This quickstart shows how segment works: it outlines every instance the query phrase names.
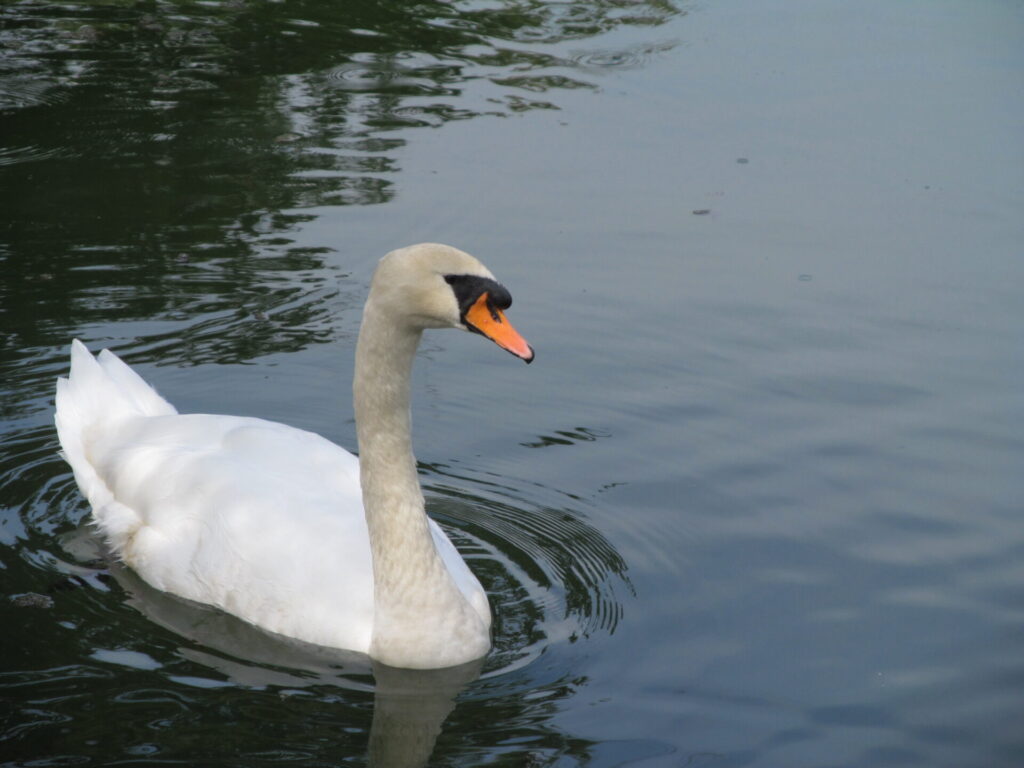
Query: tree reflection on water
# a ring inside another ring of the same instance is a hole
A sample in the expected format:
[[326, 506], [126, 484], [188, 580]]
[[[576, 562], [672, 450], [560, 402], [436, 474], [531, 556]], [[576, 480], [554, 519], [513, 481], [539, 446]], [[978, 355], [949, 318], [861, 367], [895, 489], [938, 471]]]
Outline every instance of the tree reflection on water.
[[[6, 276], [0, 295], [10, 332], [8, 352], [36, 343], [63, 341], [64, 332], [41, 335], [40, 313], [63, 317], [69, 307], [77, 325], [98, 321], [113, 309], [123, 318], [168, 319], [168, 336], [192, 333], [191, 360], [237, 358], [324, 341], [329, 337], [321, 302], [333, 289], [313, 285], [322, 250], [293, 248], [286, 234], [308, 217], [296, 211], [317, 206], [381, 204], [393, 199], [399, 166], [394, 152], [410, 139], [406, 129], [556, 106], [558, 91], [596, 87], [597, 70], [632, 65], [671, 42], [614, 50], [593, 47], [599, 35], [625, 26], [658, 26], [680, 11], [663, 0], [578, 2], [234, 2], [217, 3], [22, 3], [0, 7], [0, 112], [5, 128], [0, 151], [0, 219], [10, 234], [0, 253]], [[236, 315], [216, 328], [232, 349], [206, 350], [203, 328], [173, 322], [219, 309]], [[301, 289], [286, 276], [305, 274]]]

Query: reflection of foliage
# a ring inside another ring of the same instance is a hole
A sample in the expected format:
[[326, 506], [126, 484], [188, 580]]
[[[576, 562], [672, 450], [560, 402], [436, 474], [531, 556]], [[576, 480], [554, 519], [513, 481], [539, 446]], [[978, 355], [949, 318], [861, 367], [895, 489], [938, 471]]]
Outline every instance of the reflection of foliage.
[[[324, 342], [333, 334], [332, 301], [339, 290], [320, 247], [301, 246], [290, 238], [317, 206], [381, 204], [393, 199], [398, 151], [419, 127], [554, 107], [569, 89], [597, 89], [600, 72], [641, 64], [668, 43], [616, 46], [609, 33], [624, 27], [656, 27], [678, 12], [669, 0], [417, 0], [167, 2], [161, 0], [27, 1], [0, 4], [0, 266], [0, 412], [8, 423], [0, 465], [1, 529], [14, 545], [6, 592], [54, 594], [64, 633], [45, 610], [21, 609], [22, 632], [9, 633], [8, 645], [38, 634], [48, 642], [4, 649], [13, 692], [31, 703], [32, 721], [7, 745], [37, 759], [48, 751], [92, 762], [139, 747], [135, 737], [159, 722], [162, 755], [236, 760], [309, 759], [331, 744], [332, 760], [363, 747], [370, 700], [329, 690], [312, 697], [216, 688], [194, 694], [170, 676], [204, 674], [178, 652], [179, 639], [160, 635], [95, 579], [91, 587], [64, 591], [53, 575], [81, 573], [82, 567], [54, 555], [53, 531], [84, 514], [84, 505], [56, 454], [50, 413], [53, 379], [66, 370], [66, 344], [71, 333], [127, 344], [131, 361], [232, 362]], [[503, 631], [534, 642], [550, 613], [571, 618], [580, 632], [614, 628], [622, 609], [615, 590], [630, 588], [623, 559], [571, 504], [539, 507], [503, 500], [500, 489], [480, 503], [447, 505], [441, 514], [465, 524], [468, 539], [490, 545], [549, 595], [552, 605], [525, 595]], [[441, 764], [586, 764], [595, 744], [559, 731], [550, 718], [586, 681], [550, 655], [541, 663], [478, 685], [480, 705], [456, 709], [454, 726], [441, 736]], [[156, 657], [161, 670], [117, 670], [89, 658], [94, 648], [126, 643]], [[101, 709], [80, 702], [115, 700], [127, 704], [117, 736], [97, 741]], [[502, 593], [516, 598], [516, 582], [499, 564], [483, 575]], [[589, 438], [585, 429], [538, 438], [544, 446]]]
[[[0, 7], [0, 120], [0, 221], [7, 233], [0, 255], [5, 278], [0, 285], [1, 356], [65, 341], [67, 331], [48, 320], [75, 326], [112, 318], [169, 322], [157, 335], [211, 339], [219, 333], [228, 349], [193, 348], [199, 359], [236, 359], [324, 340], [323, 330], [284, 332], [259, 318], [309, 321], [313, 302], [332, 292], [309, 274], [323, 263], [316, 252], [292, 250], [284, 234], [302, 219], [282, 212], [326, 205], [363, 205], [388, 202], [394, 194], [395, 152], [409, 136], [402, 129], [439, 126], [449, 121], [556, 107], [559, 90], [596, 87], [591, 78], [598, 70], [632, 65], [664, 47], [652, 44], [624, 49], [586, 48], [593, 39], [622, 27], [659, 25], [679, 12], [669, 0], [529, 0], [324, 3], [319, 0], [208, 3], [110, 0], [104, 3], [28, 1]], [[186, 325], [200, 313], [208, 327]]]

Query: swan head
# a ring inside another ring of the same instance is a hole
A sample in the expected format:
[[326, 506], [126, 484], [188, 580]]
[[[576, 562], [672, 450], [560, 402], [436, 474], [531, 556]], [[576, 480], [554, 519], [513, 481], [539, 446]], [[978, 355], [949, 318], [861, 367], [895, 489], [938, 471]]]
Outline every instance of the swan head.
[[504, 312], [512, 303], [511, 295], [482, 263], [469, 254], [447, 245], [424, 243], [392, 251], [382, 258], [373, 277], [368, 305], [375, 304], [415, 329], [440, 328], [455, 328], [483, 335], [507, 351], [528, 363], [532, 362], [535, 352], [505, 317]]

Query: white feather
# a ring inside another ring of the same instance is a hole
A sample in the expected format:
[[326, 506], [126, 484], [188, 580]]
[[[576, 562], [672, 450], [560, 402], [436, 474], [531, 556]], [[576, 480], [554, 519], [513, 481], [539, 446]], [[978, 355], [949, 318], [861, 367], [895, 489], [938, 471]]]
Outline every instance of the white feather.
[[[70, 378], [58, 380], [55, 421], [64, 455], [91, 506], [95, 522], [113, 550], [146, 581], [160, 589], [222, 609], [269, 630], [317, 644], [371, 653], [390, 664], [427, 667], [455, 664], [487, 651], [490, 614], [485, 592], [441, 529], [428, 519], [426, 540], [409, 541], [407, 551], [385, 552], [377, 574], [383, 584], [405, 584], [406, 595], [395, 595], [376, 582], [358, 458], [316, 434], [256, 418], [180, 414], [114, 354], [104, 349], [95, 359], [78, 340], [72, 342]], [[378, 506], [409, 507], [424, 520], [420, 491], [403, 488], [399, 471], [393, 484], [384, 476], [373, 480], [382, 489]], [[399, 541], [402, 548], [416, 531], [385, 531], [400, 518], [385, 510], [371, 517], [381, 541]], [[380, 426], [383, 444], [388, 445], [389, 416], [366, 407], [360, 417]], [[422, 293], [425, 279], [416, 274], [424, 254], [411, 250], [410, 282]], [[452, 249], [457, 266], [487, 274], [472, 258]], [[367, 378], [399, 376], [384, 362], [363, 373]], [[440, 294], [428, 297], [448, 315], [454, 311]], [[406, 611], [382, 611], [381, 599]], [[380, 330], [379, 338], [392, 338], [395, 329]], [[439, 577], [431, 564], [435, 559], [443, 565]], [[396, 466], [413, 458], [396, 455]], [[454, 257], [445, 251], [444, 268]]]

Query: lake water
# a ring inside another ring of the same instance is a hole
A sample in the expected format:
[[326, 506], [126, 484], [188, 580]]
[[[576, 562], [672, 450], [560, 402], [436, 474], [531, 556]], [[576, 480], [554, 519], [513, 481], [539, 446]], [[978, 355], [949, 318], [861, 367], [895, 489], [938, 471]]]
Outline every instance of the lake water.
[[[0, 6], [0, 579], [0, 765], [621, 766], [1024, 766], [1024, 6], [1016, 2], [737, 2], [474, 0], [443, 2], [25, 2]], [[51, 398], [72, 338], [118, 351], [182, 411], [263, 415], [356, 446], [349, 395], [354, 341], [373, 263], [389, 249], [420, 241], [445, 241], [478, 255], [513, 292], [512, 320], [538, 351], [529, 368], [467, 333], [427, 335], [414, 378], [415, 442], [430, 513], [448, 530], [488, 589], [496, 616], [495, 649], [480, 667], [424, 674], [374, 668], [364, 659], [301, 646], [151, 590], [105, 555], [87, 525], [88, 511], [56, 449]]]

